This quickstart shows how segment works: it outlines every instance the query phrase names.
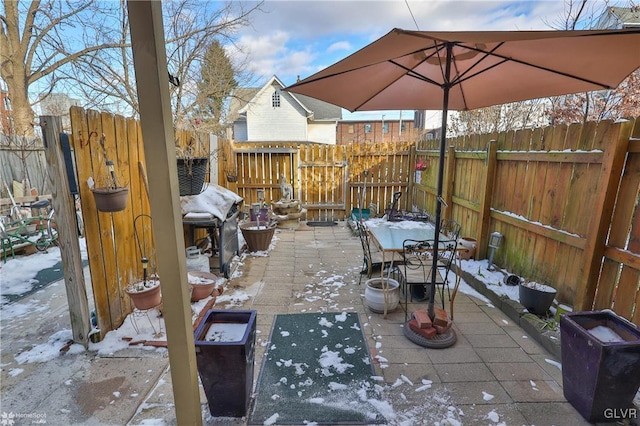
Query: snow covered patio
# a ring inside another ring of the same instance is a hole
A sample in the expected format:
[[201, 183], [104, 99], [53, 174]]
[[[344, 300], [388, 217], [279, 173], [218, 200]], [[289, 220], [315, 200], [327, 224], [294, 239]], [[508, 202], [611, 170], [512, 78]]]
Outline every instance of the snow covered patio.
[[[284, 230], [276, 232], [275, 246], [267, 256], [245, 255], [222, 297], [218, 298], [215, 308], [253, 309], [257, 311], [255, 387], [275, 314], [283, 313], [334, 312], [358, 312], [374, 361], [379, 387], [378, 408], [392, 425], [454, 424], [587, 424], [562, 395], [560, 361], [548, 352], [505, 314], [465, 283], [461, 284], [462, 292], [455, 298], [455, 325], [459, 341], [451, 348], [440, 350], [422, 348], [409, 341], [401, 332], [405, 313], [399, 308], [384, 319], [382, 315], [371, 313], [364, 304], [364, 285], [357, 285], [362, 262], [360, 242], [343, 221], [331, 227], [310, 227], [303, 225], [297, 231]], [[130, 424], [139, 424], [152, 419], [167, 419], [170, 425], [173, 409], [165, 403], [172, 392], [170, 374], [165, 374], [145, 402], [147, 408], [138, 412]], [[245, 424], [245, 420], [210, 417], [203, 395], [203, 416], [206, 424]]]
[[[464, 282], [455, 301], [455, 328], [459, 339], [453, 347], [439, 350], [422, 348], [409, 341], [401, 332], [405, 313], [399, 308], [386, 319], [369, 311], [364, 304], [364, 285], [358, 285], [362, 251], [358, 237], [352, 235], [345, 221], [327, 228], [302, 226], [297, 230], [278, 230], [269, 254], [245, 254], [240, 258], [223, 294], [216, 302], [215, 309], [252, 309], [257, 311], [257, 327], [254, 387], [257, 381], [275, 313], [358, 312], [374, 363], [378, 395], [372, 403], [384, 415], [390, 425], [457, 424], [588, 424], [563, 397], [559, 359], [550, 354], [505, 313]], [[103, 347], [101, 351], [73, 351], [42, 363], [17, 364], [7, 352], [16, 355], [69, 327], [65, 313], [57, 308], [37, 313], [38, 330], [32, 334], [20, 333], [16, 328], [19, 321], [28, 323], [29, 317], [15, 316], [8, 327], [3, 314], [2, 411], [17, 413], [41, 413], [50, 424], [139, 424], [176, 425], [171, 382], [166, 349], [147, 346], [130, 347], [114, 350], [114, 345]], [[54, 284], [18, 303], [49, 304], [64, 302], [64, 286]], [[210, 418], [205, 396], [201, 390], [202, 413], [205, 424], [243, 425], [246, 419]], [[469, 270], [479, 267], [471, 261]], [[201, 309], [204, 303], [191, 305]]]

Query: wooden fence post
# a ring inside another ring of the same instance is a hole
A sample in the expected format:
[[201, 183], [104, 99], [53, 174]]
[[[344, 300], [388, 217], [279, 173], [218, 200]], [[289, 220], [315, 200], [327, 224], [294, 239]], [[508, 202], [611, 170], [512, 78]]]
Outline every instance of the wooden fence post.
[[81, 254], [78, 239], [78, 229], [74, 201], [71, 195], [62, 151], [59, 141], [59, 137], [62, 127], [60, 117], [46, 116], [39, 116], [44, 139], [45, 153], [49, 170], [49, 185], [52, 196], [52, 205], [54, 209], [67, 297], [73, 337], [74, 342], [82, 344], [86, 349], [88, 345], [88, 340], [91, 329], [90, 315], [84, 278]]
[[415, 195], [414, 193], [415, 179], [415, 170], [414, 166], [416, 162], [416, 146], [415, 144], [410, 147], [409, 154], [407, 175], [408, 179], [407, 195], [405, 198], [405, 209], [409, 210], [411, 209], [411, 205], [410, 201], [414, 199]]
[[497, 166], [497, 149], [498, 145], [496, 140], [491, 140], [488, 144], [484, 179], [482, 187], [483, 193], [480, 199], [480, 207], [478, 224], [479, 224], [476, 237], [477, 241], [476, 255], [476, 259], [484, 259], [486, 256], [487, 248], [485, 242], [488, 242], [490, 231], [490, 214], [494, 188], [495, 175]]
[[595, 201], [590, 208], [590, 223], [588, 228], [590, 231], [586, 238], [584, 253], [584, 263], [585, 267], [582, 271], [582, 277], [578, 282], [574, 304], [574, 309], [578, 311], [588, 310], [592, 308], [598, 281], [607, 236], [629, 144], [629, 140], [633, 129], [634, 121], [626, 121], [620, 123], [616, 123], [611, 126], [612, 132], [610, 139], [614, 145], [607, 147], [602, 160], [599, 183], [597, 188]]
[[443, 188], [443, 199], [448, 207], [444, 211], [443, 218], [448, 219], [452, 219], [453, 196], [453, 186], [456, 168], [455, 167], [456, 163], [455, 154], [455, 146], [449, 146], [447, 152], [446, 164]]

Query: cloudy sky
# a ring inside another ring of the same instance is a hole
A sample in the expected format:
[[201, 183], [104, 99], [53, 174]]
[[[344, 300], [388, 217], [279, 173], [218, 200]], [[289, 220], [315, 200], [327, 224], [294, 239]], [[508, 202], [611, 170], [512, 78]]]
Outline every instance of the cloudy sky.
[[[394, 28], [447, 31], [474, 30], [548, 30], [564, 16], [567, 0], [494, 1], [470, 0], [394, 0], [388, 1], [366, 0], [297, 1], [267, 0], [262, 8], [264, 12], [257, 12], [252, 19], [252, 27], [244, 28], [235, 42], [250, 56], [249, 67], [259, 79], [257, 86], [265, 83], [274, 73], [287, 85], [295, 82], [297, 77], [304, 78], [332, 64], [365, 46]], [[354, 118], [377, 115], [381, 113], [359, 113]], [[593, 2], [601, 7], [605, 2]], [[387, 119], [394, 118], [387, 114]]]

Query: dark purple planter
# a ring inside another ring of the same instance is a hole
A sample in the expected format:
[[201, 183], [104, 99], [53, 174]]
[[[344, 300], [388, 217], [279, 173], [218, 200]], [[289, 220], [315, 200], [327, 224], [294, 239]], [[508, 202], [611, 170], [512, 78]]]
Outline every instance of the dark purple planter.
[[[254, 369], [256, 325], [256, 311], [215, 310], [211, 308], [194, 332], [196, 352], [197, 369], [206, 395], [211, 415], [215, 417], [242, 417], [246, 415], [252, 393]], [[246, 325], [245, 332], [235, 341], [211, 341], [206, 338], [210, 328], [214, 324]]]
[[[619, 421], [626, 417], [633, 417], [636, 412], [633, 408], [633, 399], [640, 386], [640, 329], [625, 319], [608, 310], [570, 313], [561, 316], [560, 322], [563, 386], [564, 396], [588, 422], [610, 422]], [[623, 341], [604, 342], [589, 331], [598, 326], [605, 326], [621, 337]]]

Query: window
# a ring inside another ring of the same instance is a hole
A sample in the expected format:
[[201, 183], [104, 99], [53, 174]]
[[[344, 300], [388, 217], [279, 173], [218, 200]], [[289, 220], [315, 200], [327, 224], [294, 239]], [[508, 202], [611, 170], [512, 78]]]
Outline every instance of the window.
[[402, 132], [406, 131], [406, 124], [404, 121], [401, 125], [401, 131], [404, 131]]
[[370, 124], [365, 124], [364, 129], [365, 127], [365, 133], [371, 133], [372, 131], [372, 125]]
[[348, 127], [348, 132], [349, 134], [353, 134], [355, 132], [354, 127], [354, 125], [353, 124], [349, 124]]
[[387, 122], [388, 123], [383, 123], [382, 126], [382, 132], [385, 133], [389, 133], [389, 123]]
[[280, 95], [279, 91], [275, 91], [272, 96], [272, 106], [273, 108], [277, 108], [280, 107]]

